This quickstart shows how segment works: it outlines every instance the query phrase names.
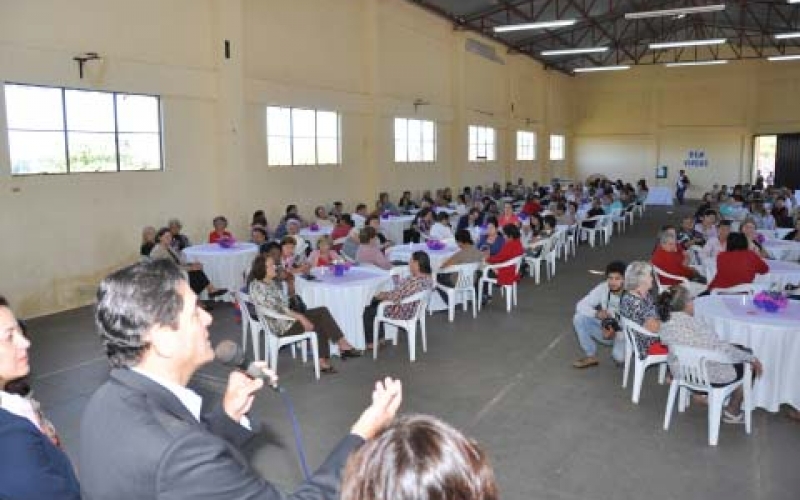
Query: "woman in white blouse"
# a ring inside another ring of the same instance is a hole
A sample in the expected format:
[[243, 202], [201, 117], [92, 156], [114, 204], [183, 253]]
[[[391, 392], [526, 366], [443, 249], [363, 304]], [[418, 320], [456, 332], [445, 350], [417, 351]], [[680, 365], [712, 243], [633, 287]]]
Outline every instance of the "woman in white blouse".
[[454, 236], [449, 220], [449, 214], [445, 211], [437, 213], [436, 222], [432, 225], [429, 234], [429, 238], [437, 240], [445, 240], [449, 239], [452, 240]]

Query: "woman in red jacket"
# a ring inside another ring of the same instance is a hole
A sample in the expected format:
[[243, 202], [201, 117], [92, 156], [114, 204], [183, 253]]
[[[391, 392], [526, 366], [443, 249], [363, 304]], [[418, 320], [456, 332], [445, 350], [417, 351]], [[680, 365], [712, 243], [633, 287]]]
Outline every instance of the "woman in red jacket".
[[718, 254], [717, 259], [717, 273], [709, 286], [709, 290], [717, 288], [726, 288], [742, 284], [752, 283], [757, 274], [766, 274], [769, 270], [769, 266], [759, 255], [749, 250], [749, 241], [743, 233], [729, 233], [726, 245], [727, 250]]
[[[520, 240], [520, 232], [518, 226], [509, 224], [503, 227], [503, 232], [505, 236], [505, 243], [499, 252], [494, 255], [490, 256], [488, 251], [484, 251], [485, 257], [486, 264], [496, 264], [506, 262], [524, 254], [524, 250]], [[510, 285], [520, 279], [515, 265], [509, 265], [496, 269], [497, 285]], [[484, 293], [485, 300], [488, 300], [488, 293]]]

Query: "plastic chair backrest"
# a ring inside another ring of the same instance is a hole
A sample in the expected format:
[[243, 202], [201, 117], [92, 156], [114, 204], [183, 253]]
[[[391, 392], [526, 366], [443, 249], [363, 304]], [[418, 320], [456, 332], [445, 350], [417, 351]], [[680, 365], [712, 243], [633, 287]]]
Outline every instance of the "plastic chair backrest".
[[654, 271], [657, 284], [660, 288], [667, 285], [662, 285], [660, 278], [662, 277], [672, 279], [680, 282], [681, 283], [687, 283], [688, 279], [684, 277], [671, 274], [666, 272], [662, 270], [656, 266], [651, 264]]
[[732, 364], [729, 358], [725, 355], [718, 352], [705, 349], [674, 344], [670, 346], [670, 351], [677, 359], [679, 366], [677, 372], [672, 375], [684, 383], [694, 388], [707, 390], [711, 389], [711, 381], [709, 376], [707, 363], [710, 361], [715, 363]]
[[454, 288], [459, 289], [463, 289], [472, 288], [474, 285], [474, 277], [479, 267], [479, 263], [464, 263], [466, 264], [453, 265], [439, 270], [440, 273], [445, 273], [449, 274], [453, 273], [457, 273], [457, 279]]
[[635, 335], [640, 335], [646, 337], [653, 337], [658, 338], [658, 336], [647, 330], [633, 321], [625, 317], [621, 317], [622, 325], [629, 342], [631, 343], [636, 359], [642, 359], [647, 356], [646, 352], [644, 357], [639, 350], [638, 344], [635, 340]]
[[389, 271], [389, 275], [393, 282], [395, 281], [395, 277], [397, 277], [397, 281], [402, 280], [410, 276], [411, 276], [410, 269], [408, 265], [404, 265], [402, 266], [398, 266], [392, 267]]

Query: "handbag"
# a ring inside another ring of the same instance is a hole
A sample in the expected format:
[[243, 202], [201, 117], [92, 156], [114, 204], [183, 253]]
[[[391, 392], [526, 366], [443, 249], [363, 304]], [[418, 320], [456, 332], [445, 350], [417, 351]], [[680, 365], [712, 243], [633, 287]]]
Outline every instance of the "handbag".
[[307, 309], [307, 306], [299, 295], [295, 295], [290, 297], [288, 301], [288, 305], [289, 309], [295, 312], [302, 314], [306, 313]]

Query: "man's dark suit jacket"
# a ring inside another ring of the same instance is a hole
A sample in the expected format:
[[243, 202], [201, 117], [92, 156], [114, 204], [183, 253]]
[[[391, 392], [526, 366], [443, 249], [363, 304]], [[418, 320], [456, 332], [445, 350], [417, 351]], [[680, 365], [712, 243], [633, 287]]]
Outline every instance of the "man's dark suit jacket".
[[70, 462], [65, 453], [51, 443], [50, 439], [28, 420], [0, 408], [0, 500], [77, 500], [81, 498], [79, 485]]
[[93, 395], [86, 408], [81, 425], [80, 467], [84, 497], [89, 500], [181, 500], [220, 499], [277, 500], [281, 499], [326, 500], [338, 499], [341, 480], [341, 471], [350, 453], [364, 442], [359, 436], [350, 435], [343, 440], [309, 481], [305, 482], [292, 494], [286, 495], [264, 480], [251, 467], [238, 448], [254, 435], [229, 418], [220, 406], [198, 422], [174, 394], [145, 376], [127, 369], [116, 369], [111, 372], [110, 379]]

